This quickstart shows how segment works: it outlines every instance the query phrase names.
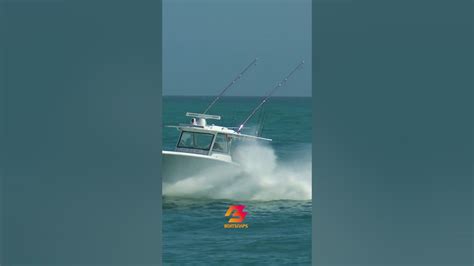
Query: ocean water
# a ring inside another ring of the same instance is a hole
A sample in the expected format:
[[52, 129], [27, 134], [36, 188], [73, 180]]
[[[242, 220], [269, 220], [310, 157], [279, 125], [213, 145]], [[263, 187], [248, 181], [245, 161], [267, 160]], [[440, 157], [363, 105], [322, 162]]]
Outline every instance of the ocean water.
[[[311, 127], [311, 98], [271, 98], [264, 108], [262, 114], [258, 114], [247, 124], [246, 133], [253, 133], [262, 115], [264, 123], [261, 137], [272, 138], [272, 143], [255, 143], [237, 148], [235, 156], [239, 158], [246, 174], [236, 176], [203, 176], [191, 182], [182, 182], [176, 186], [163, 186], [163, 263], [167, 265], [194, 264], [236, 265], [245, 264], [272, 265], [286, 264], [293, 265], [309, 265], [311, 261]], [[185, 116], [186, 112], [202, 112], [211, 101], [213, 97], [198, 97], [164, 96], [163, 101], [163, 125], [174, 125], [180, 123], [188, 123], [189, 118]], [[262, 98], [252, 97], [223, 97], [209, 113], [222, 115], [222, 120], [217, 123], [230, 127], [239, 125]], [[245, 229], [229, 229], [223, 227], [229, 220], [224, 215], [230, 205], [245, 205], [246, 216], [243, 223], [249, 226]], [[163, 146], [165, 150], [172, 150], [177, 140], [178, 130], [171, 128], [163, 128]]]

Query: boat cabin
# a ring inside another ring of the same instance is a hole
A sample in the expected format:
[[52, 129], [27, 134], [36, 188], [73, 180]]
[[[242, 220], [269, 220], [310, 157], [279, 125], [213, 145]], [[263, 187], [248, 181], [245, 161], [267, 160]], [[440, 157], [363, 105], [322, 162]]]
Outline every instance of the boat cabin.
[[236, 132], [225, 127], [212, 125], [208, 126], [206, 119], [212, 119], [219, 120], [221, 116], [209, 115], [192, 113], [188, 113], [185, 115], [192, 117], [190, 124], [182, 125], [178, 126], [178, 128], [181, 132], [175, 150], [178, 152], [192, 153], [213, 156], [230, 156], [232, 137], [228, 135]]
[[215, 125], [207, 125], [207, 119], [221, 120], [221, 116], [193, 113], [187, 112], [185, 116], [192, 117], [190, 124], [181, 124], [178, 126], [170, 126], [176, 128], [181, 132], [175, 149], [176, 152], [191, 153], [215, 157], [223, 159], [231, 160], [231, 150], [233, 139], [250, 139], [255, 140], [257, 139], [270, 141], [272, 140], [248, 135], [241, 134], [229, 128]]
[[212, 132], [213, 131], [205, 132], [201, 132], [182, 128], [180, 137], [178, 142], [176, 146], [176, 151], [210, 155], [213, 153], [230, 154], [231, 138], [224, 133]]

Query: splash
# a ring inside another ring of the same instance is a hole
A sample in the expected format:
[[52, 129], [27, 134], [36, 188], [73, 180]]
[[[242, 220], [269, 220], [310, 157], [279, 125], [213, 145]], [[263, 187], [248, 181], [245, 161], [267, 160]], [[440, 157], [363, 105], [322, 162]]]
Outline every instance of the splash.
[[238, 173], [232, 173], [215, 170], [209, 170], [207, 173], [189, 177], [173, 184], [163, 184], [163, 194], [167, 196], [178, 196], [198, 198], [245, 200], [279, 200], [283, 199], [294, 200], [307, 200], [311, 199], [311, 157], [309, 152], [303, 153], [308, 155], [288, 160], [279, 160], [271, 147], [255, 143], [251, 143], [237, 148], [234, 155], [234, 160], [240, 163], [242, 167], [242, 172]]

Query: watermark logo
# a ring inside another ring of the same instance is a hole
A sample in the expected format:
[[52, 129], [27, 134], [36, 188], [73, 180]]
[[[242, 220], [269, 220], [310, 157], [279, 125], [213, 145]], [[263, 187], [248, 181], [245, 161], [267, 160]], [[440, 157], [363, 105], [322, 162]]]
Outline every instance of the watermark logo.
[[224, 224], [224, 228], [248, 228], [248, 224], [241, 223], [244, 221], [244, 220], [248, 212], [244, 212], [245, 205], [230, 205], [225, 214], [225, 218], [226, 217], [232, 216], [231, 217], [228, 222], [228, 223]]

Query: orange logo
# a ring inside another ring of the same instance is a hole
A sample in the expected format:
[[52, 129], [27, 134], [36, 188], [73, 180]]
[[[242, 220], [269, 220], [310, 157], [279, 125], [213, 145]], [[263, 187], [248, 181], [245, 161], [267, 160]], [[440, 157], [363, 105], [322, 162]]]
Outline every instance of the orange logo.
[[237, 225], [234, 223], [242, 223], [244, 220], [248, 212], [244, 212], [245, 205], [231, 205], [228, 209], [225, 214], [225, 217], [231, 216], [233, 217], [229, 219], [228, 224], [224, 224], [224, 228], [248, 228], [248, 224], [241, 224]]
[[235, 211], [232, 216], [235, 217], [239, 217], [237, 218], [231, 218], [229, 219], [229, 223], [239, 223], [243, 222], [244, 219], [247, 214], [248, 213], [243, 211], [243, 210], [245, 207], [245, 205], [231, 205], [228, 209], [225, 215], [226, 217], [231, 215], [234, 210], [236, 210]]

